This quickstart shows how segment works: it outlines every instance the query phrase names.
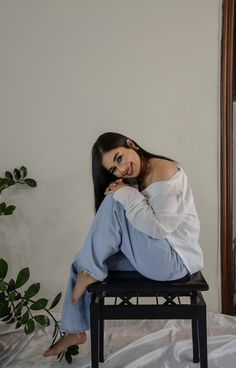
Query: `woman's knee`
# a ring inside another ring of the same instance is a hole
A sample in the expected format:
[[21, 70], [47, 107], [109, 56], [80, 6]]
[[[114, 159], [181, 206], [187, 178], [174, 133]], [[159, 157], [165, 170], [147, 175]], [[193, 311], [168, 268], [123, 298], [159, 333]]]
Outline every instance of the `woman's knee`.
[[107, 194], [104, 198], [97, 212], [98, 214], [101, 210], [108, 209], [109, 207], [112, 208], [113, 208], [114, 198], [113, 200], [113, 195], [111, 194]]
[[119, 202], [114, 199], [112, 194], [107, 194], [103, 200], [97, 212], [97, 214], [100, 214], [102, 212], [106, 212], [106, 213], [110, 211], [113, 212], [117, 209], [119, 211], [124, 211], [124, 209], [122, 205]]

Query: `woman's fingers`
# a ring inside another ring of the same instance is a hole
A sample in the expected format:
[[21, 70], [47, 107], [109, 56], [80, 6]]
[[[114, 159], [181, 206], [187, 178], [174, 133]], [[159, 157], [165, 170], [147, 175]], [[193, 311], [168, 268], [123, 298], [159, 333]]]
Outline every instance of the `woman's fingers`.
[[122, 179], [118, 179], [115, 181], [110, 183], [110, 184], [107, 188], [104, 193], [105, 195], [107, 194], [114, 193], [116, 190], [125, 185], [126, 184], [124, 184]]
[[124, 180], [121, 179], [118, 179], [113, 182], [111, 182], [108, 188], [111, 187], [113, 187]]
[[106, 192], [110, 192], [118, 183], [114, 182], [111, 182], [109, 186], [107, 187]]

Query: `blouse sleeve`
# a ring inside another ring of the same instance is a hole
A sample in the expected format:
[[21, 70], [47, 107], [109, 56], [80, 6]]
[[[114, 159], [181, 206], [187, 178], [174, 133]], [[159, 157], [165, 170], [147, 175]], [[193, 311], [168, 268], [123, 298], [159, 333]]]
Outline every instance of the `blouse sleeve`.
[[184, 219], [188, 211], [192, 196], [190, 189], [186, 182], [187, 179], [181, 181], [181, 175], [177, 175], [176, 180], [164, 182], [159, 182], [151, 184], [148, 190], [141, 193], [136, 189], [128, 186], [123, 187], [116, 191], [113, 196], [118, 201], [124, 206], [127, 218], [135, 228], [154, 238], [160, 239], [164, 238], [169, 234], [173, 232]]

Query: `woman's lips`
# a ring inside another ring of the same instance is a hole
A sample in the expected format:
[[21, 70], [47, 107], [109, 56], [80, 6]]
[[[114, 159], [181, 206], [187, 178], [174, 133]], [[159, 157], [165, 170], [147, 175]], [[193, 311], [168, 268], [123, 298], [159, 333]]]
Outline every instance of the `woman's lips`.
[[132, 165], [133, 164], [131, 164], [128, 171], [127, 170], [127, 175], [130, 176], [133, 174]]

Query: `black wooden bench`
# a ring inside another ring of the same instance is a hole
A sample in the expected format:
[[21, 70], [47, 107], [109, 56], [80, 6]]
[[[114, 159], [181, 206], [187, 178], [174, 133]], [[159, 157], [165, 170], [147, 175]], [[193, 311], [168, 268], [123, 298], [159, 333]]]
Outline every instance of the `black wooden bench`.
[[[201, 272], [198, 272], [192, 275], [179, 280], [166, 282], [153, 281], [144, 277], [137, 272], [127, 271], [110, 271], [108, 277], [105, 281], [92, 284], [87, 288], [92, 294], [90, 310], [91, 322], [91, 352], [92, 368], [99, 368], [99, 362], [104, 362], [104, 320], [143, 319], [190, 319], [192, 323], [193, 363], [200, 362], [200, 368], [208, 368], [207, 352], [206, 304], [201, 292], [209, 289], [208, 285]], [[141, 304], [140, 297], [152, 297], [152, 302], [148, 304]], [[107, 303], [107, 297], [114, 297], [114, 304]], [[186, 296], [188, 302], [186, 304]]]

